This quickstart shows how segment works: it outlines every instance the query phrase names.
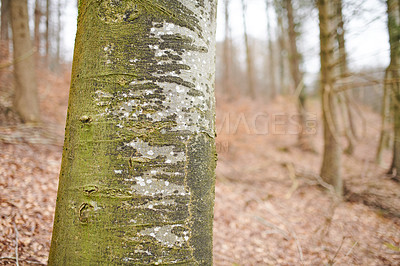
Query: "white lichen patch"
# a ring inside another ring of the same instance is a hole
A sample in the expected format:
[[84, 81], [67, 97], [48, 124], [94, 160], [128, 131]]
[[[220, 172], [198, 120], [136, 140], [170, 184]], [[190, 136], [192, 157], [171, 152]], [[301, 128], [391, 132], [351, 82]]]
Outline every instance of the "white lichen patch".
[[[128, 84], [131, 86], [138, 85], [142, 85], [148, 83], [150, 83], [150, 81], [146, 80], [133, 80]], [[131, 92], [130, 96], [135, 96], [139, 94], [134, 94], [131, 90]]]
[[139, 232], [140, 237], [141, 236], [150, 236], [154, 238], [158, 241], [163, 245], [169, 247], [178, 246], [182, 246], [188, 239], [187, 234], [188, 236], [188, 234], [187, 230], [182, 233], [184, 236], [179, 236], [175, 234], [174, 235], [173, 229], [176, 227], [185, 227], [182, 225], [177, 224], [179, 225], [168, 225], [160, 226], [149, 228], [147, 228]]
[[175, 146], [150, 146], [149, 144], [138, 138], [137, 138], [128, 143], [124, 144], [133, 148], [143, 156], [140, 156], [146, 158], [150, 159], [154, 159], [159, 156], [166, 157], [166, 160], [169, 160], [169, 163], [175, 163], [180, 162], [185, 160], [185, 153], [183, 152], [178, 152], [174, 151]]
[[102, 209], [96, 204], [98, 203], [94, 201], [90, 201], [90, 205], [92, 206], [94, 211], [96, 211]]
[[167, 200], [153, 201], [150, 203], [144, 204], [146, 205], [141, 206], [141, 208], [144, 208], [156, 210], [158, 206], [169, 206], [176, 205], [176, 202], [174, 200], [170, 199], [165, 199]]
[[[134, 79], [128, 82], [130, 88], [123, 93], [125, 100], [118, 101], [117, 103], [113, 102], [113, 109], [106, 110], [102, 115], [106, 115], [121, 120], [118, 124], [120, 129], [125, 127], [125, 120], [133, 121], [137, 119], [139, 115], [143, 114], [143, 110], [157, 110], [161, 105], [163, 108], [162, 112], [158, 111], [150, 112], [145, 113], [146, 118], [154, 122], [159, 122], [172, 115], [175, 117], [176, 126], [171, 129], [171, 131], [189, 131], [193, 133], [199, 133], [204, 132], [211, 136], [215, 135], [213, 113], [215, 103], [214, 102], [213, 86], [215, 66], [214, 57], [209, 56], [209, 53], [214, 53], [214, 45], [209, 45], [209, 41], [199, 37], [197, 33], [187, 28], [164, 21], [162, 28], [158, 24], [154, 23], [150, 31], [158, 41], [153, 43], [161, 43], [165, 42], [160, 36], [167, 34], [179, 36], [183, 36], [185, 40], [191, 40], [192, 49], [188, 48], [182, 49], [175, 49], [166, 45], [148, 44], [149, 48], [154, 51], [154, 55], [159, 57], [157, 64], [168, 65], [177, 64], [183, 67], [177, 72], [175, 67], [168, 71], [168, 67], [162, 72], [155, 72], [151, 73], [155, 78], [160, 79], [167, 77], [177, 78], [189, 84], [193, 84], [195, 87], [187, 87], [187, 85], [170, 82], [166, 82]], [[160, 102], [146, 97], [154, 92], [149, 89], [143, 90], [139, 88], [148, 83], [155, 83], [155, 85], [163, 89], [163, 95], [167, 97]], [[110, 101], [99, 93], [96, 98], [99, 106], [109, 105]], [[110, 55], [114, 49], [113, 44], [109, 44], [104, 48], [106, 56]], [[134, 58], [127, 61], [127, 65], [134, 63], [140, 59]], [[168, 55], [172, 55], [180, 58], [180, 60], [173, 60]], [[142, 100], [128, 100], [132, 97]], [[186, 69], [189, 65], [190, 69]]]
[[97, 90], [95, 93], [97, 100], [103, 100], [103, 98], [107, 98], [109, 99], [113, 97], [113, 95], [109, 93], [105, 92], [101, 90]]
[[[125, 179], [125, 181], [136, 181], [136, 184], [132, 185], [131, 188], [133, 194], [138, 194], [148, 196], [153, 196], [162, 194], [164, 196], [183, 196], [190, 195], [190, 193], [186, 191], [185, 186], [181, 185], [178, 185], [162, 179], [153, 178], [150, 176], [138, 176], [130, 179]], [[171, 173], [167, 173], [171, 175]]]
[[113, 56], [112, 56], [115, 49], [115, 44], [113, 43], [109, 43], [111, 44], [106, 45], [103, 49], [105, 53], [104, 57], [105, 59], [105, 63], [108, 65], [113, 63], [113, 59], [112, 61]]
[[[182, 59], [174, 63], [184, 65], [178, 74], [174, 71], [167, 71], [163, 73], [152, 73], [152, 75], [158, 78], [167, 77], [178, 77], [187, 82], [195, 85], [195, 88], [189, 88], [183, 85], [165, 82], [156, 82], [157, 85], [164, 89], [164, 95], [168, 96], [163, 102], [163, 106], [167, 106], [166, 110], [172, 110], [177, 116], [177, 126], [172, 129], [173, 131], [188, 130], [194, 133], [205, 132], [211, 135], [215, 135], [213, 120], [209, 117], [214, 108], [214, 96], [213, 91], [209, 88], [213, 88], [215, 66], [214, 57], [210, 57], [208, 53], [214, 53], [214, 45], [209, 45], [209, 39], [205, 40], [199, 37], [197, 33], [187, 28], [170, 23], [164, 22], [162, 27], [156, 27], [155, 23], [150, 31], [159, 42], [163, 43], [162, 35], [172, 35], [183, 36], [190, 39], [192, 42], [193, 49], [186, 49], [182, 51], [177, 51], [167, 47], [162, 49], [157, 45], [152, 45], [151, 48], [154, 52], [156, 57], [160, 57], [168, 54], [177, 55]], [[171, 59], [160, 59], [157, 64], [168, 64], [172, 63]], [[152, 114], [151, 118], [157, 121], [161, 118], [156, 114]], [[184, 69], [188, 65], [190, 69]], [[190, 8], [196, 8], [195, 6]]]

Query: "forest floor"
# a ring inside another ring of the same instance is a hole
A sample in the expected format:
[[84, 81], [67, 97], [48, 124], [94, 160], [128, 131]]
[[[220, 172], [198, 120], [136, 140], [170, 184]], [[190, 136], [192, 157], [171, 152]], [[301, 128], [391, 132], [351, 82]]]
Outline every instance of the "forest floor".
[[[311, 101], [309, 108], [309, 127], [306, 132], [315, 152], [304, 152], [297, 144], [296, 127], [291, 119], [295, 112], [294, 99], [280, 97], [269, 103], [247, 99], [233, 100], [217, 97], [217, 146], [219, 154], [217, 173], [214, 232], [214, 265], [225, 265], [400, 265], [400, 185], [384, 175], [390, 163], [390, 152], [386, 151], [383, 157], [383, 167], [373, 163], [379, 133], [380, 117], [366, 108], [362, 108], [365, 120], [365, 127], [358, 118], [359, 138], [354, 155], [343, 157], [343, 171], [347, 192], [343, 200], [337, 199], [329, 190], [320, 186], [321, 181], [318, 175], [322, 154], [322, 132], [317, 102]], [[40, 78], [41, 107], [44, 123], [40, 125], [23, 125], [10, 110], [10, 102], [4, 87], [0, 94], [0, 113], [8, 113], [0, 117], [0, 264], [15, 265], [17, 255], [20, 265], [46, 265], [50, 243], [62, 149], [63, 133], [69, 86], [69, 73], [59, 77], [43, 72]]]

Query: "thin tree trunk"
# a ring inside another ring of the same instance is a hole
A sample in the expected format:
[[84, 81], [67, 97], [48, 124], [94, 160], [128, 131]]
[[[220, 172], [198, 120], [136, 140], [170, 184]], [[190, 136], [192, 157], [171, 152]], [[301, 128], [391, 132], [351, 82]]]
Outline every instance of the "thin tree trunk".
[[45, 32], [45, 57], [47, 66], [49, 66], [50, 54], [50, 47], [49, 30], [50, 12], [50, 4], [51, 4], [50, 0], [46, 0], [46, 11]]
[[[348, 73], [347, 64], [347, 55], [345, 47], [345, 34], [344, 21], [342, 11], [342, 0], [335, 0], [336, 10], [336, 17], [338, 22], [336, 31], [337, 35], [338, 49], [339, 54], [338, 58], [339, 62], [339, 69], [341, 78], [346, 77]], [[348, 145], [345, 151], [349, 155], [353, 154], [354, 150], [355, 134], [355, 127], [349, 98], [351, 97], [348, 91], [346, 89], [339, 98], [344, 120], [347, 123], [344, 123], [345, 130], [345, 134]]]
[[48, 265], [212, 265], [212, 230], [216, 158], [215, 139], [215, 101], [214, 97], [216, 1], [207, 0], [194, 3], [190, 0], [106, 1], [81, 1], [80, 5], [64, 148], [51, 247]]
[[324, 139], [324, 145], [323, 160], [320, 175], [324, 181], [334, 186], [335, 191], [339, 196], [343, 194], [343, 185], [341, 175], [341, 150], [339, 140], [337, 134], [337, 98], [332, 89], [334, 84], [331, 66], [333, 65], [333, 50], [334, 45], [332, 19], [334, 12], [332, 12], [332, 2], [327, 0], [318, 0], [320, 39], [320, 51], [321, 73], [321, 87], [322, 105], [323, 117]]
[[1, 0], [1, 17], [0, 48], [0, 61], [2, 61], [9, 58], [9, 31], [10, 11], [10, 0]]
[[243, 23], [244, 31], [244, 35], [246, 54], [247, 75], [247, 81], [249, 94], [252, 99], [255, 99], [256, 96], [254, 84], [253, 65], [252, 55], [251, 52], [250, 45], [248, 39], [247, 29], [246, 16], [246, 5], [244, 0], [241, 0], [242, 6]]
[[340, 73], [341, 77], [344, 77], [347, 73], [348, 72], [347, 65], [347, 55], [345, 47], [345, 33], [343, 16], [342, 11], [342, 0], [335, 0], [336, 10], [337, 26], [336, 30], [337, 36], [339, 55], [339, 63]]
[[285, 0], [287, 14], [288, 24], [288, 31], [290, 54], [289, 59], [291, 74], [294, 83], [295, 91], [299, 91], [297, 102], [297, 107], [299, 115], [299, 122], [301, 129], [298, 136], [298, 139], [300, 147], [305, 150], [314, 150], [311, 145], [310, 140], [307, 136], [303, 131], [306, 127], [306, 120], [305, 99], [306, 101], [305, 93], [302, 87], [303, 82], [303, 78], [300, 69], [300, 58], [299, 53], [297, 47], [297, 35], [295, 27], [292, 0]]
[[229, 17], [229, 4], [230, 0], [225, 0], [224, 2], [225, 24], [225, 28], [224, 49], [223, 53], [224, 59], [224, 64], [223, 83], [224, 93], [228, 95], [230, 99], [232, 95], [230, 78], [231, 67], [230, 69], [231, 63], [231, 52], [229, 42], [230, 44], [230, 39], [229, 32], [230, 34]]
[[15, 85], [14, 107], [24, 122], [38, 122], [40, 118], [39, 115], [39, 104], [36, 80], [34, 58], [33, 56], [34, 52], [30, 37], [28, 12], [27, 7], [27, 0], [13, 0], [10, 2], [11, 12], [11, 21], [13, 36], [14, 69]]
[[277, 14], [277, 23], [279, 32], [278, 35], [279, 51], [278, 55], [279, 67], [279, 83], [280, 93], [285, 94], [287, 94], [287, 89], [285, 81], [285, 57], [286, 49], [284, 33], [286, 32], [283, 25], [283, 18], [282, 3], [279, 1], [275, 0], [274, 2], [276, 14]]
[[62, 0], [58, 0], [57, 13], [58, 14], [57, 19], [57, 24], [56, 43], [57, 46], [56, 51], [56, 62], [57, 68], [59, 67], [61, 59], [61, 38], [62, 30], [61, 17], [62, 13], [61, 12], [62, 4]]
[[400, 44], [399, 46], [400, 38], [400, 33], [398, 29], [400, 28], [400, 1], [392, 0], [387, 0], [388, 25], [390, 48], [390, 64], [387, 70], [390, 73], [389, 78], [392, 78], [388, 81], [389, 85], [389, 90], [392, 97], [394, 128], [393, 158], [391, 167], [388, 173], [392, 175], [395, 180], [400, 181], [400, 158], [399, 154], [400, 150], [400, 84], [399, 80], [400, 76]]
[[296, 89], [302, 81], [302, 75], [300, 69], [300, 60], [298, 51], [297, 46], [297, 42], [296, 38], [297, 34], [295, 30], [294, 18], [292, 2], [291, 0], [285, 0], [285, 6], [287, 14], [288, 24], [288, 30], [289, 44], [290, 52], [289, 56], [291, 75], [294, 82], [294, 85]]
[[269, 76], [268, 74], [269, 82], [266, 84], [269, 84], [268, 90], [270, 95], [271, 99], [275, 98], [277, 93], [275, 75], [275, 60], [273, 44], [272, 39], [271, 29], [269, 12], [270, 8], [269, 0], [266, 0], [266, 8], [267, 24], [267, 28], [268, 48], [268, 54]]
[[34, 45], [37, 51], [36, 54], [36, 61], [38, 61], [40, 54], [40, 22], [42, 14], [40, 0], [36, 0], [35, 2], [34, 21]]
[[382, 162], [382, 155], [387, 143], [388, 143], [390, 131], [388, 125], [388, 120], [390, 120], [390, 86], [391, 74], [388, 70], [388, 68], [385, 72], [385, 77], [384, 82], [382, 102], [381, 113], [381, 125], [380, 136], [377, 151], [375, 160], [377, 164], [381, 164]]

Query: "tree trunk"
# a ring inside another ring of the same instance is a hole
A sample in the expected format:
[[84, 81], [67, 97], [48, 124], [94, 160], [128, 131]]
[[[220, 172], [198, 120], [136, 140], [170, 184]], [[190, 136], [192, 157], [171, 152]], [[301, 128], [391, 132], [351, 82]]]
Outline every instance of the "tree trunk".
[[293, 9], [292, 2], [291, 0], [285, 0], [285, 6], [287, 15], [288, 23], [288, 29], [289, 45], [290, 51], [289, 56], [291, 75], [294, 82], [294, 85], [296, 89], [302, 81], [302, 75], [300, 69], [300, 59], [297, 47], [297, 34], [295, 28]]
[[224, 62], [223, 71], [224, 69], [223, 78], [223, 83], [224, 93], [228, 95], [230, 99], [232, 95], [230, 77], [231, 67], [230, 69], [231, 61], [231, 55], [229, 41], [230, 43], [230, 38], [229, 34], [230, 30], [229, 23], [229, 4], [230, 0], [225, 0], [224, 2], [225, 24], [225, 28], [224, 49], [223, 54], [224, 60], [223, 58]]
[[269, 80], [269, 87], [267, 88], [271, 99], [275, 99], [277, 92], [276, 88], [275, 73], [275, 60], [273, 44], [272, 39], [271, 29], [269, 11], [270, 7], [269, 4], [269, 0], [266, 0], [266, 8], [267, 24], [267, 28], [268, 48], [268, 62], [269, 76], [268, 74]]
[[[337, 26], [336, 30], [337, 36], [338, 50], [339, 70], [341, 78], [345, 78], [348, 74], [347, 63], [347, 53], [346, 53], [344, 21], [342, 11], [343, 5], [342, 0], [335, 0], [336, 10]], [[349, 98], [351, 97], [348, 91], [346, 89], [339, 98], [344, 120], [347, 123], [344, 123], [345, 130], [345, 134], [348, 145], [345, 151], [348, 155], [353, 155], [355, 143], [354, 145], [356, 135], [352, 112]]]
[[320, 175], [324, 181], [334, 186], [335, 191], [340, 197], [343, 193], [343, 187], [341, 175], [341, 149], [337, 133], [337, 97], [332, 90], [334, 83], [332, 69], [334, 57], [333, 59], [334, 38], [332, 23], [333, 13], [332, 6], [332, 2], [327, 0], [318, 0], [320, 37], [320, 52], [321, 74], [321, 88], [324, 137], [324, 145], [323, 160]]
[[77, 35], [76, 39], [64, 149], [51, 247], [48, 265], [133, 265], [168, 265], [172, 264], [189, 265], [212, 265], [212, 230], [216, 158], [215, 139], [215, 101], [214, 97], [216, 2], [210, 0], [194, 2], [190, 0], [150, 1], [105, 1], [80, 1]]
[[347, 68], [347, 54], [345, 48], [345, 36], [344, 23], [342, 11], [342, 0], [335, 0], [336, 9], [337, 27], [336, 29], [338, 46], [339, 54], [339, 62], [340, 74], [343, 78], [348, 71]]
[[389, 174], [392, 174], [394, 179], [400, 181], [400, 158], [399, 154], [400, 150], [400, 80], [399, 82], [400, 75], [399, 71], [400, 71], [400, 24], [400, 1], [392, 0], [387, 0], [388, 25], [390, 48], [390, 64], [387, 70], [390, 74], [389, 76], [391, 79], [389, 82], [389, 91], [392, 96], [394, 127], [394, 133], [393, 156], [391, 168], [389, 170]]
[[277, 0], [274, 0], [275, 11], [277, 15], [278, 37], [279, 51], [278, 55], [279, 67], [279, 92], [283, 94], [287, 94], [287, 88], [285, 80], [286, 80], [285, 75], [286, 77], [285, 70], [285, 55], [287, 52], [285, 38], [285, 31], [283, 23], [283, 11], [282, 2]]
[[34, 51], [31, 41], [29, 27], [29, 22], [27, 6], [27, 0], [14, 0], [10, 2], [11, 12], [11, 21], [13, 36], [14, 69], [15, 85], [14, 108], [24, 122], [38, 122], [40, 118], [39, 115], [39, 104], [36, 80], [34, 59], [33, 55]]
[[40, 2], [42, 2], [40, 0], [36, 0], [35, 2], [34, 19], [34, 45], [37, 51], [36, 54], [36, 61], [38, 61], [40, 53], [40, 22], [42, 14]]
[[246, 7], [245, 0], [241, 0], [242, 7], [243, 23], [244, 31], [244, 35], [246, 54], [247, 75], [247, 77], [248, 91], [251, 98], [255, 99], [256, 96], [254, 84], [253, 65], [252, 55], [251, 52], [250, 45], [248, 39], [247, 29], [246, 16]]
[[287, 14], [288, 24], [288, 29], [289, 45], [290, 51], [289, 62], [291, 73], [292, 78], [294, 83], [295, 92], [299, 91], [298, 95], [297, 104], [297, 108], [299, 116], [299, 122], [301, 129], [298, 136], [298, 139], [300, 147], [305, 150], [314, 150], [311, 145], [310, 140], [304, 133], [303, 131], [306, 127], [306, 120], [305, 99], [306, 101], [305, 93], [302, 87], [303, 85], [303, 79], [302, 74], [300, 70], [300, 58], [299, 53], [297, 47], [297, 33], [295, 28], [293, 6], [291, 0], [285, 0]]
[[388, 124], [391, 115], [390, 114], [390, 98], [391, 90], [390, 92], [391, 74], [388, 67], [385, 72], [385, 77], [384, 82], [382, 102], [381, 113], [381, 124], [380, 135], [376, 156], [375, 161], [378, 165], [382, 163], [382, 157], [384, 149], [387, 148], [386, 145], [388, 142], [390, 135], [390, 130]]
[[50, 54], [50, 47], [49, 30], [50, 12], [50, 0], [46, 0], [46, 11], [45, 32], [45, 57], [47, 66], [49, 66]]
[[57, 44], [56, 51], [56, 63], [57, 69], [60, 65], [61, 59], [61, 43], [62, 27], [61, 18], [62, 14], [61, 9], [63, 5], [62, 2], [62, 0], [58, 0], [57, 11], [57, 25], [56, 42], [56, 46]]
[[10, 11], [10, 0], [1, 0], [1, 14], [0, 45], [0, 62], [9, 58], [9, 31]]

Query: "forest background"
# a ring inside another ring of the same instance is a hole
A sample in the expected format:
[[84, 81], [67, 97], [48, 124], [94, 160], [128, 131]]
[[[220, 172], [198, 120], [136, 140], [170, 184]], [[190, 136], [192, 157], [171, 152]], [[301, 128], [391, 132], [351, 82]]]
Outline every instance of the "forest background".
[[[388, 67], [397, 70], [393, 58], [399, 39], [389, 42], [388, 19], [391, 11], [387, 4], [392, 3], [398, 9], [398, 2], [374, 0], [362, 1], [353, 0], [333, 1], [330, 25], [332, 87], [339, 91], [332, 100], [336, 106], [331, 109], [331, 125], [324, 105], [324, 80], [320, 78], [320, 8], [315, 1], [220, 0], [218, 7], [216, 90], [217, 104], [217, 147], [219, 155], [217, 174], [214, 228], [214, 265], [289, 265], [301, 263], [308, 265], [322, 264], [353, 265], [397, 265], [400, 261], [400, 187], [397, 168], [393, 167], [396, 142], [396, 95], [399, 81], [395, 74], [389, 75]], [[55, 0], [29, 0], [27, 7], [33, 51], [15, 58], [9, 14], [5, 8], [7, 0], [2, 0], [0, 73], [0, 264], [46, 264], [49, 250], [63, 141], [77, 10], [75, 1]], [[16, 64], [32, 56], [34, 78], [37, 84], [38, 113], [31, 121], [20, 112], [14, 100], [18, 92], [15, 80]], [[331, 132], [331, 142], [338, 144], [332, 149], [338, 171], [334, 178], [324, 174], [324, 164], [327, 127]], [[342, 19], [337, 12], [336, 6], [341, 6]]]

